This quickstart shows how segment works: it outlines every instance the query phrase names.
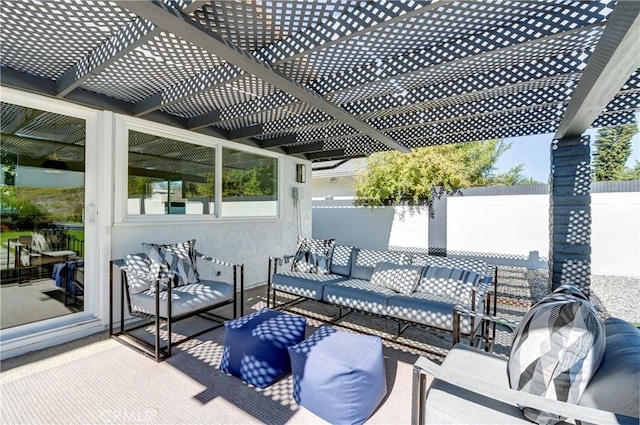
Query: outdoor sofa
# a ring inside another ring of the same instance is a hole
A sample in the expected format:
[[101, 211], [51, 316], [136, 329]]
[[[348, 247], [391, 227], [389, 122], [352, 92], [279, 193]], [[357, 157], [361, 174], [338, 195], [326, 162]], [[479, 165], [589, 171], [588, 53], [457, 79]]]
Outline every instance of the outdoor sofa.
[[[532, 307], [518, 324], [506, 319], [471, 312], [464, 308], [456, 307], [454, 320], [459, 320], [460, 316], [474, 315], [479, 319], [504, 326], [514, 332], [509, 358], [482, 351], [478, 348], [457, 344], [449, 351], [441, 366], [422, 356], [415, 362], [413, 375], [412, 424], [436, 423], [440, 424], [555, 423], [600, 424], [640, 424], [640, 330], [631, 323], [612, 317], [602, 321], [587, 299], [566, 294], [571, 285], [564, 285]], [[427, 386], [427, 375], [435, 379]]]
[[[240, 263], [233, 263], [204, 255], [195, 250], [195, 239], [181, 243], [171, 244], [142, 244], [144, 253], [130, 254], [123, 259], [110, 260], [110, 303], [109, 334], [120, 341], [152, 357], [158, 362], [171, 356], [173, 346], [222, 326], [226, 321], [243, 315], [244, 285], [244, 265]], [[177, 340], [173, 340], [172, 327], [178, 321], [196, 316], [212, 321], [212, 325], [198, 330]], [[118, 314], [119, 329], [115, 329], [114, 304], [114, 266], [120, 270], [120, 284]], [[232, 305], [231, 317], [223, 317], [212, 311]], [[139, 330], [152, 325], [153, 341], [149, 342]], [[129, 317], [147, 319], [133, 324], [127, 324], [128, 319], [125, 315], [125, 303]], [[166, 344], [161, 345], [161, 329], [164, 322], [166, 334]]]
[[[398, 336], [411, 324], [449, 331], [454, 331], [453, 311], [454, 305], [463, 305], [471, 310], [487, 313], [491, 311], [491, 289], [495, 290], [497, 283], [497, 272], [481, 260], [437, 256], [396, 251], [372, 250], [343, 245], [335, 245], [326, 251], [326, 270], [315, 270], [311, 267], [296, 267], [296, 260], [305, 257], [312, 262], [322, 261], [323, 256], [318, 247], [318, 241], [307, 239], [301, 241], [297, 255], [269, 258], [268, 304], [276, 309], [283, 309], [307, 299], [341, 307], [340, 319], [344, 308], [398, 321]], [[466, 337], [478, 335], [480, 321], [472, 317], [460, 321], [460, 333]], [[278, 304], [277, 293], [284, 293], [295, 296], [294, 299]], [[493, 307], [494, 315], [496, 306], [494, 297]], [[291, 265], [286, 270], [283, 265]], [[485, 332], [486, 339], [491, 337]]]

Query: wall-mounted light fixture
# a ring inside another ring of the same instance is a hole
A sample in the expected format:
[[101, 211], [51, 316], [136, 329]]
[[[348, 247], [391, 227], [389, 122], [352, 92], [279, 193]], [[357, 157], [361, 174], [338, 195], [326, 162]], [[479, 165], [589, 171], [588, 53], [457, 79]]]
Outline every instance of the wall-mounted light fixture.
[[306, 165], [304, 164], [297, 164], [296, 167], [296, 182], [301, 183], [305, 183], [306, 181]]

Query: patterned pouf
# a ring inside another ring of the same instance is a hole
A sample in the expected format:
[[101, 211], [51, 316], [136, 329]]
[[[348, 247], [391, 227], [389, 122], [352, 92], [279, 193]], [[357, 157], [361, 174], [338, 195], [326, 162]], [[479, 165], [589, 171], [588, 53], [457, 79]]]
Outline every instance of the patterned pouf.
[[266, 308], [238, 319], [225, 322], [225, 341], [220, 369], [243, 380], [248, 383], [260, 388], [265, 388], [291, 371], [291, 366], [287, 348], [304, 340], [306, 321], [303, 317], [286, 314]]
[[338, 331], [328, 326], [322, 326], [306, 340], [288, 349], [291, 358], [294, 390], [294, 398], [298, 403], [323, 419], [333, 424], [360, 424], [369, 418], [387, 393], [385, 368], [380, 337], [355, 334]]

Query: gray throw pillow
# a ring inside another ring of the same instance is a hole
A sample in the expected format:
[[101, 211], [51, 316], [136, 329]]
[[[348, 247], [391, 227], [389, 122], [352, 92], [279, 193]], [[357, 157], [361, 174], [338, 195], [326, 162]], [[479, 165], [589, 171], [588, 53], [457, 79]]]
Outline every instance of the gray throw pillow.
[[335, 239], [321, 240], [299, 237], [298, 240], [298, 248], [291, 266], [292, 271], [326, 274], [330, 273], [331, 262], [333, 251], [335, 244]]
[[[605, 349], [605, 329], [594, 308], [584, 295], [576, 288], [570, 285], [562, 285], [531, 308], [525, 315], [515, 332], [507, 367], [507, 374], [511, 388], [557, 400], [577, 404], [591, 378], [600, 365]], [[551, 424], [562, 422], [564, 418], [524, 406], [520, 406], [528, 420], [542, 424]]]
[[371, 279], [371, 283], [380, 286], [405, 294], [409, 294], [413, 293], [419, 282], [423, 267], [411, 265], [402, 265], [386, 262], [378, 262], [375, 267]]

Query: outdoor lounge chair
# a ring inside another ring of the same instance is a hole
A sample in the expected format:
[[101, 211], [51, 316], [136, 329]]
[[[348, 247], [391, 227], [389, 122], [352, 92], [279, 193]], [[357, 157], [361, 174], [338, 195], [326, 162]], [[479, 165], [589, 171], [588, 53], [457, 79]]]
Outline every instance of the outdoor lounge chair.
[[[576, 404], [553, 399], [510, 388], [507, 372], [507, 359], [466, 345], [458, 344], [448, 353], [441, 366], [423, 357], [419, 358], [414, 364], [413, 379], [412, 424], [434, 423], [445, 424], [516, 423], [531, 424], [518, 406], [524, 406], [584, 424], [639, 423], [640, 353], [640, 330], [629, 323], [616, 318], [608, 318], [604, 323], [606, 342], [602, 359]], [[466, 309], [456, 309], [456, 321], [461, 314], [473, 314], [480, 319], [515, 329], [513, 322], [472, 312]], [[529, 347], [528, 358], [540, 356], [548, 374], [551, 367], [547, 354], [536, 353]], [[435, 378], [427, 390], [426, 375], [430, 375]], [[548, 347], [557, 347], [556, 343], [538, 345]]]
[[[240, 315], [243, 315], [244, 265], [232, 263], [206, 256], [193, 250], [193, 260], [200, 269], [206, 264], [214, 268], [213, 274], [217, 277], [223, 274], [222, 269], [232, 272], [231, 282], [203, 279], [196, 277], [194, 283], [180, 283], [180, 279], [188, 274], [174, 262], [170, 264], [170, 278], [165, 278], [156, 274], [155, 278], [149, 280], [149, 270], [142, 274], [139, 265], [149, 266], [147, 254], [128, 255], [126, 259], [111, 260], [110, 265], [110, 308], [109, 331], [111, 336], [152, 357], [159, 362], [171, 356], [172, 346], [186, 341], [223, 325], [224, 321], [230, 319], [213, 313], [212, 311], [233, 304], [232, 318], [236, 319], [239, 305]], [[172, 325], [176, 322], [196, 315], [212, 321], [214, 325], [199, 330], [176, 341], [172, 340]], [[114, 330], [113, 300], [113, 275], [114, 265], [119, 268], [121, 275], [119, 312], [119, 330]], [[148, 326], [153, 326], [154, 342], [150, 343], [141, 335], [135, 331]], [[126, 327], [125, 302], [130, 316], [147, 319]], [[166, 345], [161, 346], [161, 322], [166, 324]]]

